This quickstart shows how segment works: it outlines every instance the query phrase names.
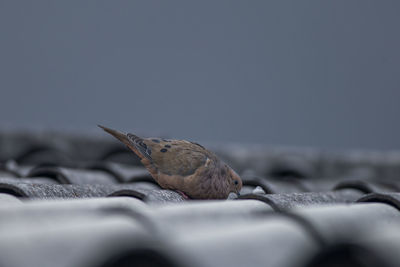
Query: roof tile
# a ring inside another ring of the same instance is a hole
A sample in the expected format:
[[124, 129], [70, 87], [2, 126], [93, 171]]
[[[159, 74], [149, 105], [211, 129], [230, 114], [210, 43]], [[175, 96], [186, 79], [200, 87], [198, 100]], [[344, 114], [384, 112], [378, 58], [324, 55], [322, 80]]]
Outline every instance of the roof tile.
[[187, 200], [175, 191], [161, 189], [139, 162], [137, 157], [123, 146], [110, 140], [89, 135], [73, 135], [62, 133], [39, 133], [21, 132], [5, 133], [0, 131], [0, 242], [0, 265], [20, 267], [25, 266], [85, 267], [138, 266], [250, 266], [263, 265], [275, 267], [298, 266], [382, 266], [393, 267], [398, 265], [400, 244], [395, 237], [400, 221], [400, 184], [397, 179], [400, 175], [400, 152], [365, 152], [351, 151], [333, 152], [314, 149], [298, 149], [235, 145], [209, 147], [241, 174], [244, 184], [241, 196], [231, 196], [230, 200], [201, 201]]

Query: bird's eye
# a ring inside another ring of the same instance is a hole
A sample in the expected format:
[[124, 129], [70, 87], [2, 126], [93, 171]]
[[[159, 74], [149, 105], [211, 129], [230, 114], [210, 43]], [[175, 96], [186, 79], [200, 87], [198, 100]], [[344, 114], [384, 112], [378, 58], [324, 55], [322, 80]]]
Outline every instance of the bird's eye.
[[237, 179], [236, 181], [235, 179], [234, 184], [237, 185], [238, 183]]

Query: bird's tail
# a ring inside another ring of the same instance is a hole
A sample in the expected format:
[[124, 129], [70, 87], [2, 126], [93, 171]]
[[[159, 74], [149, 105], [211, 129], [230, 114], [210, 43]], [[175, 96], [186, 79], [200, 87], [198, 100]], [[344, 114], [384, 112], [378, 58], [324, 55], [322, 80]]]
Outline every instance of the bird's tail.
[[102, 128], [104, 131], [110, 134], [122, 142], [126, 145], [128, 146], [132, 145], [129, 140], [126, 134], [123, 133], [116, 130], [111, 129], [101, 125], [98, 125], [98, 127]]
[[143, 139], [135, 135], [130, 133], [126, 134], [120, 132], [116, 130], [111, 129], [101, 125], [97, 125], [105, 131], [113, 136], [122, 142], [136, 154], [141, 159], [146, 158], [151, 161], [151, 151], [143, 141]]

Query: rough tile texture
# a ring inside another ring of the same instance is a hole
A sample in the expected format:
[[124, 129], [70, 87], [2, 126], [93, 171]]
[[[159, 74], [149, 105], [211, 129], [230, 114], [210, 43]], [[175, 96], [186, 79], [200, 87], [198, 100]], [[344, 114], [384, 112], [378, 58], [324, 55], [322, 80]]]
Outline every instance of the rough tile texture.
[[106, 138], [55, 133], [0, 132], [0, 266], [21, 267], [29, 266], [70, 267], [151, 266], [231, 266], [270, 266], [274, 267], [339, 266], [397, 267], [400, 257], [400, 152], [366, 152], [352, 151], [332, 152], [313, 149], [293, 149], [235, 145], [208, 146], [242, 175], [244, 185], [240, 196], [231, 195], [227, 201], [202, 201], [186, 200], [177, 192], [161, 189], [142, 166], [134, 155], [118, 143]]

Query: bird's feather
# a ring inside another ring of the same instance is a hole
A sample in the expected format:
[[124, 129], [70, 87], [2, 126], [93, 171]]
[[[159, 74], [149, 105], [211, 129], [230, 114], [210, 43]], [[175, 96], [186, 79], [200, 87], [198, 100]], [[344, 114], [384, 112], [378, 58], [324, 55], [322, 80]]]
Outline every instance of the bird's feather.
[[151, 158], [152, 151], [150, 147], [145, 144], [144, 139], [143, 139], [133, 134], [129, 133], [128, 132], [127, 137], [130, 141], [142, 155], [143, 156], [147, 158], [148, 160], [152, 161], [152, 156]]
[[168, 175], [174, 175], [187, 176], [192, 174], [201, 166], [205, 166], [208, 157], [211, 157], [210, 153], [203, 148], [195, 144], [181, 140], [170, 140], [166, 141], [153, 138], [144, 139], [144, 143], [152, 150], [152, 162], [157, 169], [161, 172]]
[[141, 161], [153, 177], [162, 188], [178, 190], [193, 198], [202, 199], [223, 199], [227, 197], [230, 192], [239, 192], [241, 188], [242, 184], [240, 177], [229, 167], [218, 159], [215, 154], [196, 143], [183, 140], [169, 140], [157, 138], [142, 138], [130, 133], [125, 134], [100, 125], [100, 127], [121, 141], [131, 149], [134, 153], [140, 157]]

